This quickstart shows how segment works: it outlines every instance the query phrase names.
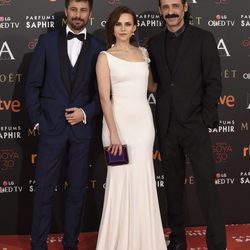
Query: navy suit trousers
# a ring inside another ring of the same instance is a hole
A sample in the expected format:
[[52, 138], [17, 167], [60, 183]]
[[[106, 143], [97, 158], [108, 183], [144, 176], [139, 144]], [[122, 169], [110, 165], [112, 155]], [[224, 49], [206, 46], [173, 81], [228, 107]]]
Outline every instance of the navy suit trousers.
[[67, 188], [65, 192], [64, 237], [63, 242], [64, 246], [76, 247], [78, 242], [78, 238], [80, 231], [80, 226], [81, 217], [85, 202], [86, 189], [88, 178], [90, 139], [80, 140], [75, 137], [71, 130], [71, 126], [69, 124], [63, 132], [63, 133], [57, 136], [49, 136], [41, 134], [38, 147], [38, 151], [36, 169], [35, 173], [36, 189], [34, 200], [32, 230], [32, 235], [31, 250], [38, 250], [47, 249], [47, 244], [46, 242], [50, 228], [51, 215], [52, 211], [52, 206], [54, 198], [55, 188], [59, 178], [63, 159], [65, 159], [65, 153], [67, 156], [68, 161], [66, 173]]

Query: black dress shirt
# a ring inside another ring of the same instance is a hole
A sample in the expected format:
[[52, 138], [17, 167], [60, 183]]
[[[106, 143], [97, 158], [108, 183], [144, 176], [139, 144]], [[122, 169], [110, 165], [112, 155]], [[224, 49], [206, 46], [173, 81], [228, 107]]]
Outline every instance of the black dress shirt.
[[172, 75], [173, 68], [174, 68], [177, 55], [178, 55], [179, 49], [181, 45], [183, 34], [185, 30], [185, 25], [184, 25], [176, 32], [170, 32], [167, 28], [166, 31], [166, 55], [168, 66], [170, 70], [170, 71]]

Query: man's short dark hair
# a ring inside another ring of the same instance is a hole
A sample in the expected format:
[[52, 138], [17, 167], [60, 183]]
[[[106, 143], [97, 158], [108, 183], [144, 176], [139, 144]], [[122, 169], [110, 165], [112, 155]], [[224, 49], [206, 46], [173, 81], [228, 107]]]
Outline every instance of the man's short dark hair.
[[70, 1], [83, 2], [88, 2], [89, 4], [90, 10], [92, 10], [93, 6], [93, 0], [65, 0], [65, 8], [68, 8]]

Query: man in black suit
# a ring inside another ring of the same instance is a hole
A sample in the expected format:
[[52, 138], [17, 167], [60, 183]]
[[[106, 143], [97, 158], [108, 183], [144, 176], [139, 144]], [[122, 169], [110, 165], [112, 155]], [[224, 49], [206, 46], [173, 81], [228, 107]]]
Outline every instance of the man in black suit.
[[207, 225], [206, 240], [209, 250], [226, 250], [226, 242], [225, 226], [223, 222], [221, 210], [215, 185], [215, 169], [208, 129], [218, 126], [217, 104], [221, 93], [221, 73], [219, 57], [214, 36], [209, 32], [189, 25], [188, 20], [189, 14], [187, 0], [159, 0], [159, 8], [166, 25], [165, 30], [149, 40], [148, 48], [151, 60], [151, 66], [154, 80], [158, 85], [156, 96], [156, 110], [157, 130], [159, 138], [160, 148], [166, 179], [166, 189], [168, 205], [168, 220], [171, 231], [169, 249], [183, 250], [187, 248], [184, 225], [183, 199], [185, 172], [185, 153], [190, 158], [196, 180], [196, 187], [201, 208]]
[[97, 57], [100, 51], [105, 50], [105, 44], [86, 32], [86, 26], [91, 16], [93, 0], [65, 0], [65, 13], [67, 17], [67, 25], [60, 30], [41, 35], [34, 53], [26, 86], [27, 104], [30, 117], [34, 126], [39, 128], [40, 134], [35, 177], [36, 183], [36, 190], [34, 200], [31, 249], [36, 250], [48, 249], [46, 241], [48, 236], [54, 192], [60, 171], [59, 166], [66, 152], [68, 157], [67, 180], [68, 185], [65, 196], [64, 235], [63, 244], [65, 249], [77, 249], [78, 239], [80, 228], [81, 215], [84, 207], [89, 164], [88, 160], [91, 139], [97, 135], [96, 126], [96, 115], [101, 112], [96, 81], [95, 66]]

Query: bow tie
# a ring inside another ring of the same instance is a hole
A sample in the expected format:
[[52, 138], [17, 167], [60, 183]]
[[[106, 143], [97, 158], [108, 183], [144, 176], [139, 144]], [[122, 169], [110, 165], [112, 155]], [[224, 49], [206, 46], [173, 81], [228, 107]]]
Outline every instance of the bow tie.
[[81, 33], [82, 34], [75, 34], [69, 31], [67, 35], [67, 39], [70, 40], [74, 38], [76, 38], [80, 40], [80, 41], [84, 41], [85, 39], [85, 34]]

